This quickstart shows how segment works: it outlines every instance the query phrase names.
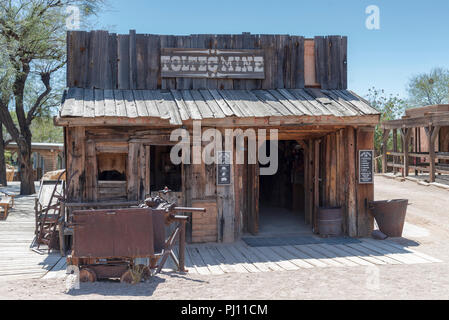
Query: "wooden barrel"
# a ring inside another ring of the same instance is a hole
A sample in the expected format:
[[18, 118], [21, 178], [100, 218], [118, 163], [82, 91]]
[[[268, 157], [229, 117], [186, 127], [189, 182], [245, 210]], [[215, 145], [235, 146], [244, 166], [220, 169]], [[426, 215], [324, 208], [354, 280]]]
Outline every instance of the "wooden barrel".
[[333, 208], [319, 208], [318, 213], [318, 230], [320, 235], [325, 236], [340, 236], [342, 233], [342, 224], [343, 216], [341, 207], [335, 207]]

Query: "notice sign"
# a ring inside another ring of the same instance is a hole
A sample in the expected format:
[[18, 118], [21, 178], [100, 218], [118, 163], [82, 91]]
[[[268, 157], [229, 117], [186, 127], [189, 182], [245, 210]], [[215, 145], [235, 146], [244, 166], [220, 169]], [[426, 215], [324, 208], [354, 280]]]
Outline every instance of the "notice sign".
[[231, 183], [231, 153], [227, 151], [220, 151], [218, 152], [217, 171], [217, 185], [230, 185]]
[[256, 49], [201, 49], [161, 48], [161, 77], [166, 78], [188, 77], [191, 78], [210, 78], [263, 79], [265, 78], [264, 57], [264, 51]]
[[374, 167], [374, 150], [360, 150], [359, 153], [359, 184], [373, 184], [374, 182], [374, 173], [373, 175]]

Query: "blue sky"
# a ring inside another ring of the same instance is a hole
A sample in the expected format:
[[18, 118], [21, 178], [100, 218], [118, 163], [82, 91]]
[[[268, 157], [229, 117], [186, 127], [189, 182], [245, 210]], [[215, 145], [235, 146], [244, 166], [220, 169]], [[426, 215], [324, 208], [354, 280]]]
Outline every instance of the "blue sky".
[[[290, 34], [312, 37], [316, 35], [348, 35], [348, 54], [349, 88], [365, 96], [369, 87], [384, 89], [389, 94], [399, 94], [402, 98], [407, 96], [406, 85], [412, 75], [429, 71], [436, 66], [449, 68], [449, 0], [414, 1], [398, 0], [323, 0], [319, 1], [287, 0], [268, 1], [240, 0], [217, 1], [193, 0], [188, 1], [168, 0], [163, 1], [141, 0], [109, 0], [110, 7], [99, 14], [95, 27], [126, 34], [131, 28], [140, 33], [172, 34], [217, 33], [234, 33], [249, 32], [253, 33]], [[368, 30], [365, 26], [366, 15], [365, 10], [368, 5], [377, 5], [380, 10], [380, 30]]]

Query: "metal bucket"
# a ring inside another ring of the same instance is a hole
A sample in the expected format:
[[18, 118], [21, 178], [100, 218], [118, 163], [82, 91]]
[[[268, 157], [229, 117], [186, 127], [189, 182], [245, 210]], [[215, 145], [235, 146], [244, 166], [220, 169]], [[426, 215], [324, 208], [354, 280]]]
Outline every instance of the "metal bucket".
[[405, 220], [408, 203], [408, 200], [404, 199], [397, 199], [393, 200], [381, 201], [376, 201], [370, 202], [369, 207], [378, 225], [381, 232], [390, 237], [400, 237], [402, 236]]
[[318, 230], [320, 235], [325, 236], [340, 236], [342, 233], [342, 222], [343, 216], [341, 207], [335, 207], [333, 208], [319, 208], [318, 213]]

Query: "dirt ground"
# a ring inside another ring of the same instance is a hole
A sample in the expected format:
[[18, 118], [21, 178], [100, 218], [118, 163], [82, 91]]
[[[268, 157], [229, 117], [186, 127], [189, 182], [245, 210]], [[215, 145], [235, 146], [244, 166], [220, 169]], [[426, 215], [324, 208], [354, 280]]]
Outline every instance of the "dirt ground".
[[411, 181], [402, 182], [378, 176], [376, 180], [375, 194], [376, 200], [405, 198], [411, 200], [406, 222], [428, 230], [428, 235], [396, 240], [406, 243], [421, 252], [426, 253], [444, 261], [444, 263], [408, 265], [383, 265], [374, 269], [365, 267], [301, 269], [297, 271], [283, 272], [214, 275], [210, 276], [192, 275], [187, 276], [173, 273], [165, 273], [152, 278], [149, 282], [136, 285], [125, 285], [115, 282], [100, 282], [92, 284], [82, 284], [80, 289], [66, 292], [65, 280], [25, 280], [0, 283], [0, 299], [190, 299], [235, 299], [239, 300], [252, 299], [449, 299], [449, 219], [449, 191], [432, 186], [423, 186]]

